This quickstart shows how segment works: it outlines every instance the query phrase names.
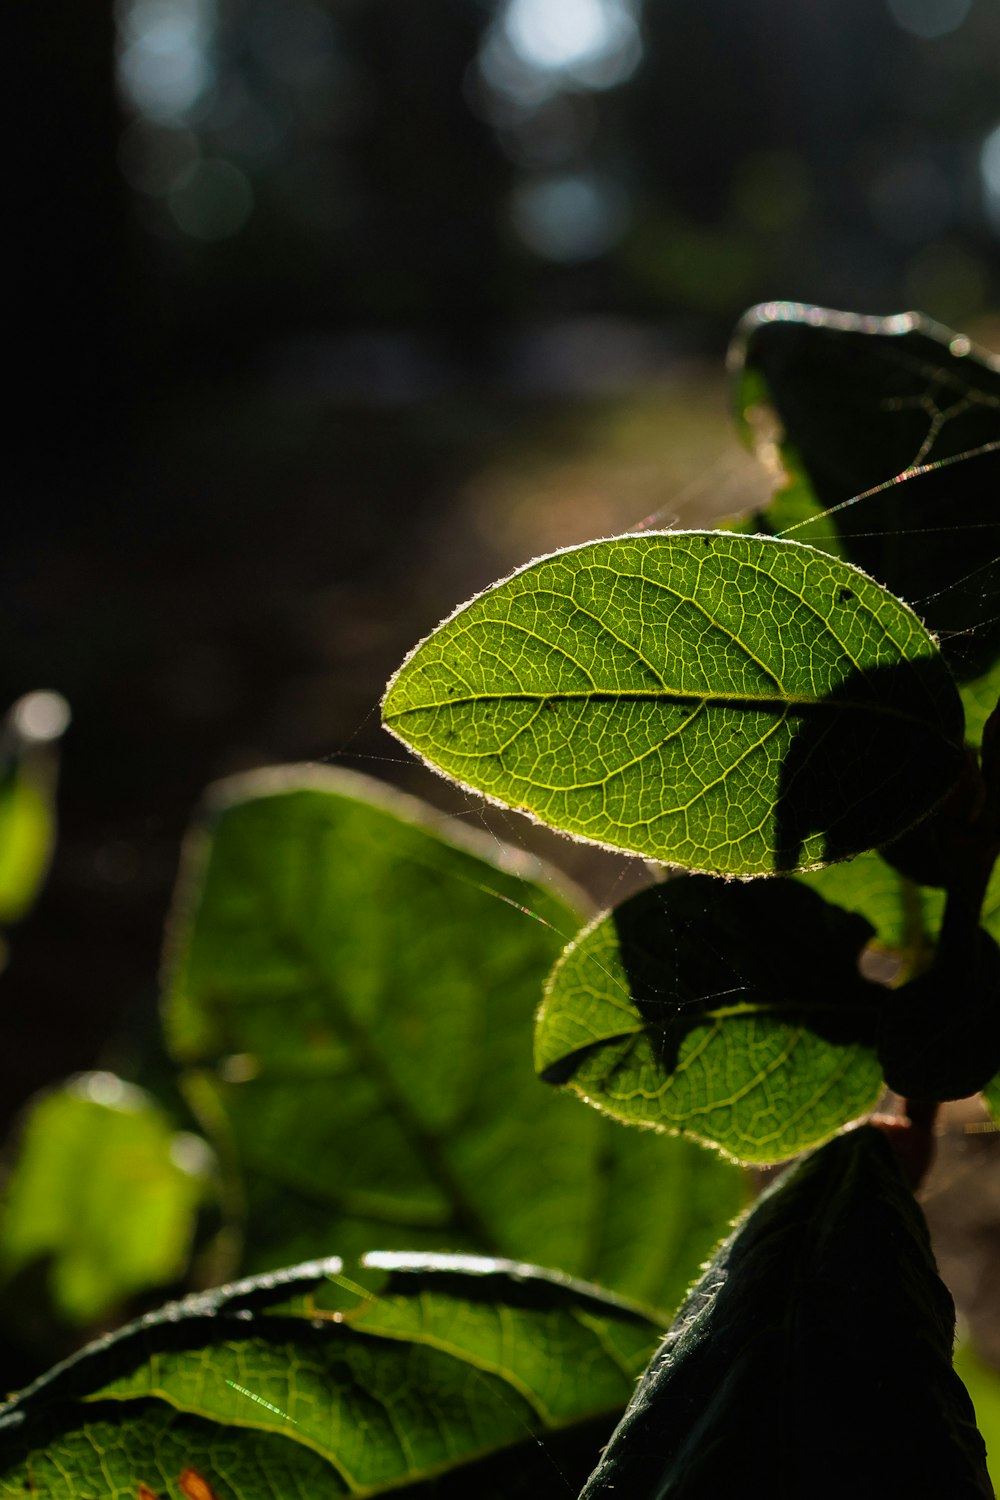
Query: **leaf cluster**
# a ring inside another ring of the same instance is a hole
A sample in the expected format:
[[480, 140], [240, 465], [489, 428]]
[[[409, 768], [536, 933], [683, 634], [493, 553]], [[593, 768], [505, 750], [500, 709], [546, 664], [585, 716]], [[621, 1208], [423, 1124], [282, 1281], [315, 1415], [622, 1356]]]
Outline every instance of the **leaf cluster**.
[[[939, 1101], [980, 1092], [1000, 1119], [1000, 776], [993, 709], [1000, 691], [1000, 527], [992, 498], [1000, 456], [1000, 367], [961, 338], [914, 315], [883, 320], [773, 303], [746, 315], [730, 354], [737, 423], [777, 478], [769, 507], [724, 529], [641, 533], [588, 543], [532, 562], [457, 610], [409, 655], [386, 689], [384, 724], [434, 769], [487, 798], [581, 839], [662, 865], [664, 878], [598, 914], [541, 863], [444, 825], [428, 809], [346, 773], [285, 769], [215, 788], [190, 835], [168, 933], [163, 1022], [189, 1129], [185, 1133], [156, 1100], [102, 1074], [75, 1081], [30, 1112], [8, 1186], [0, 1256], [10, 1306], [47, 1256], [49, 1287], [68, 1321], [111, 1317], [136, 1293], [182, 1281], [231, 1282], [147, 1314], [45, 1374], [0, 1413], [0, 1494], [244, 1500], [315, 1494], [445, 1494], [670, 1497], [993, 1493], [971, 1402], [951, 1363], [955, 1316], [912, 1193], [931, 1147], [927, 1126]], [[100, 1215], [41, 1213], [47, 1182], [86, 1183], [85, 1156], [121, 1185], [127, 1159], [147, 1193], [111, 1192]], [[809, 1151], [724, 1234], [745, 1201], [740, 1163], [777, 1164]], [[902, 1101], [892, 1121], [874, 1114], [889, 1087]]]

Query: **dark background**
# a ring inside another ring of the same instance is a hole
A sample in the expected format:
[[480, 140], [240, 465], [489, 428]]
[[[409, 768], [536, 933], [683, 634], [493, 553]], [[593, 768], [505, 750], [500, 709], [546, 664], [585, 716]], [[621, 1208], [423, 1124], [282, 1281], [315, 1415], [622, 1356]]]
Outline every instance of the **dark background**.
[[[63, 747], [59, 850], [43, 900], [13, 939], [0, 990], [0, 1109], [9, 1117], [38, 1086], [96, 1062], [140, 1073], [155, 1053], [155, 971], [182, 830], [204, 785], [218, 775], [277, 760], [325, 758], [362, 766], [478, 816], [405, 759], [376, 727], [380, 688], [412, 643], [467, 594], [534, 553], [642, 521], [735, 508], [756, 483], [727, 426], [721, 363], [730, 326], [747, 304], [780, 297], [887, 314], [913, 305], [989, 341], [1000, 296], [1000, 11], [992, 0], [698, 0], [182, 0], [119, 0], [117, 8], [58, 0], [15, 8], [8, 18], [7, 225], [15, 262], [7, 300], [10, 458], [0, 569], [0, 704], [38, 687], [64, 693], [75, 715]], [[619, 871], [557, 846], [600, 895]]]

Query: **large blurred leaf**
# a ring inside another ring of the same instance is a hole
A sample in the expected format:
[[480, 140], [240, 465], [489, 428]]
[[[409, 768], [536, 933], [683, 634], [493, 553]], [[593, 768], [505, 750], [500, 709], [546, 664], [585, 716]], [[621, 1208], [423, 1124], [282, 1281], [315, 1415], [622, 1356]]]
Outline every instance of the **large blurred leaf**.
[[[994, 603], [1000, 586], [1000, 512], [995, 504], [1000, 462], [1000, 434], [1000, 361], [972, 347], [968, 339], [913, 313], [878, 319], [789, 303], [769, 303], [750, 310], [738, 328], [730, 354], [739, 416], [751, 437], [759, 427], [762, 407], [772, 408], [779, 422], [778, 444], [786, 481], [757, 523], [769, 533], [787, 532], [853, 560], [908, 603], [941, 638], [942, 649], [960, 678], [978, 677], [1000, 653], [1000, 619]], [[913, 468], [922, 471], [898, 484], [888, 483]], [[763, 446], [766, 455], [775, 449], [769, 433]]]
[[867, 922], [831, 906], [796, 881], [732, 884], [692, 875], [654, 886], [600, 917], [564, 952], [550, 980], [536, 1030], [536, 1067], [552, 1083], [567, 1084], [590, 1103], [624, 1121], [694, 1135], [745, 1161], [768, 1162], [790, 1157], [874, 1106], [881, 1088], [881, 1072], [873, 1050], [884, 989], [860, 978], [856, 960], [871, 931]]
[[732, 1495], [829, 1500], [882, 1500], [888, 1496], [993, 1500], [972, 1405], [951, 1364], [954, 1312], [950, 1296], [937, 1274], [924, 1222], [884, 1135], [870, 1126], [831, 1141], [767, 1194], [713, 1259], [673, 1325], [583, 1495], [633, 1500], [697, 1500]]
[[196, 1212], [209, 1187], [210, 1153], [196, 1137], [177, 1132], [149, 1095], [106, 1073], [82, 1074], [63, 1087], [39, 1096], [26, 1113], [5, 1187], [0, 1220], [0, 1282], [11, 1297], [11, 1280], [37, 1261], [48, 1260], [48, 1288], [56, 1311], [68, 1323], [90, 1325], [121, 1307], [136, 1293], [169, 1284], [184, 1273], [193, 1235]]
[[555, 1265], [671, 1307], [743, 1199], [739, 1173], [715, 1165], [691, 1144], [638, 1141], [538, 1084], [531, 1063], [531, 1024], [546, 974], [582, 918], [542, 865], [484, 838], [472, 838], [415, 803], [354, 775], [294, 771], [249, 778], [222, 788], [191, 843], [178, 894], [166, 1020], [173, 1051], [186, 1066], [192, 1095], [246, 1185], [249, 1202], [247, 1268], [264, 1269], [323, 1243], [353, 1254], [371, 1244], [479, 1250]]
[[[527, 1444], [520, 1463], [548, 1487], [560, 1484], [559, 1468], [544, 1454], [547, 1434], [577, 1428], [583, 1451], [568, 1456], [592, 1464], [661, 1333], [637, 1308], [581, 1283], [507, 1261], [371, 1255], [345, 1278], [340, 1261], [319, 1262], [187, 1299], [133, 1324], [58, 1367], [0, 1411], [0, 1495], [20, 1497], [29, 1492], [53, 1500], [156, 1495], [161, 1500], [258, 1500], [382, 1493], [460, 1468], [476, 1459]], [[495, 1489], [481, 1471], [475, 1494], [498, 1500], [515, 1489]], [[406, 1493], [452, 1493], [430, 1485]]]
[[932, 642], [910, 611], [859, 572], [807, 546], [729, 534], [680, 532], [626, 537], [584, 545], [531, 564], [464, 606], [416, 649], [391, 682], [382, 707], [386, 726], [439, 770], [488, 796], [574, 835], [695, 869], [741, 875], [763, 874], [842, 858], [901, 833], [943, 796], [958, 775], [962, 720], [957, 692]]

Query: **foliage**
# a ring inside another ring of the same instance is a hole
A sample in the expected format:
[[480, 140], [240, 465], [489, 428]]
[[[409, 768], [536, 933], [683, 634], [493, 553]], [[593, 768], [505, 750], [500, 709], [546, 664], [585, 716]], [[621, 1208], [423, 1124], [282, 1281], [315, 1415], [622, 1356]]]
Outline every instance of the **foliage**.
[[115, 1311], [125, 1296], [178, 1281], [186, 1270], [196, 1209], [209, 1192], [211, 1157], [199, 1137], [177, 1132], [158, 1104], [147, 1093], [105, 1072], [80, 1076], [39, 1099], [26, 1120], [18, 1148], [18, 1167], [8, 1183], [0, 1249], [0, 1271], [8, 1284], [41, 1257], [49, 1258], [48, 1272], [53, 1300], [68, 1322], [88, 1327]]
[[[961, 338], [915, 317], [879, 320], [773, 303], [746, 316], [732, 351], [738, 422], [779, 479], [771, 506], [735, 530], [647, 533], [588, 543], [533, 562], [456, 611], [405, 659], [383, 700], [385, 725], [449, 779], [571, 835], [672, 867], [647, 888], [598, 914], [539, 861], [453, 829], [413, 801], [345, 773], [291, 768], [215, 788], [189, 839], [169, 928], [163, 1017], [180, 1093], [212, 1145], [179, 1177], [174, 1126], [150, 1099], [124, 1094], [149, 1127], [146, 1189], [173, 1163], [168, 1256], [112, 1255], [87, 1215], [45, 1214], [58, 1170], [87, 1198], [87, 1170], [128, 1173], [115, 1116], [52, 1125], [93, 1083], [41, 1100], [25, 1121], [4, 1208], [9, 1298], [42, 1254], [63, 1319], [100, 1316], [179, 1273], [177, 1247], [192, 1243], [192, 1284], [251, 1276], [148, 1314], [69, 1359], [10, 1402], [0, 1417], [0, 1493], [259, 1500], [304, 1494], [538, 1495], [559, 1486], [590, 1496], [991, 1494], [971, 1401], [952, 1365], [954, 1306], [937, 1273], [914, 1190], [927, 1166], [937, 1102], [979, 1092], [1000, 1118], [1000, 767], [994, 706], [1000, 681], [1000, 551], [990, 485], [1000, 448], [1000, 370]], [[807, 1151], [724, 1236], [744, 1200], [740, 1163], [776, 1164]], [[123, 1190], [107, 1199], [122, 1245], [143, 1248], [144, 1195]], [[968, 1350], [962, 1358], [987, 1434], [996, 1392]], [[872, 948], [896, 964], [888, 984], [863, 968]], [[900, 1096], [891, 1115], [874, 1115], [887, 1083]]]
[[9, 1405], [1, 1422], [8, 1462], [0, 1494], [21, 1496], [27, 1490], [68, 1500], [91, 1489], [114, 1497], [139, 1491], [228, 1496], [263, 1494], [382, 1494], [553, 1430], [581, 1428], [593, 1444], [592, 1423], [619, 1410], [655, 1344], [657, 1329], [640, 1310], [575, 1281], [498, 1260], [370, 1255], [347, 1275], [340, 1259], [317, 1262], [187, 1299], [128, 1327], [53, 1371]]
[[[982, 1439], [976, 1431], [970, 1399], [952, 1367], [953, 1308], [934, 1266], [925, 1225], [885, 1135], [867, 1125], [827, 1143], [767, 1193], [711, 1261], [642, 1382], [584, 1495], [725, 1494], [735, 1474], [772, 1475], [773, 1493], [831, 1495], [880, 1492], [947, 1495], [955, 1500], [989, 1494]], [[896, 1362], [891, 1381], [871, 1356], [875, 1328]]]

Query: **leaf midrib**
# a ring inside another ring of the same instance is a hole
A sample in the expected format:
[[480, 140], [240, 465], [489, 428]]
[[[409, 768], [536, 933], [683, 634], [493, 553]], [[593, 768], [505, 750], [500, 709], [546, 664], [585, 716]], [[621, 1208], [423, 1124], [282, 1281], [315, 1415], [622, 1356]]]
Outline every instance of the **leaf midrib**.
[[451, 1204], [455, 1225], [481, 1245], [485, 1253], [496, 1255], [502, 1252], [495, 1236], [469, 1199], [440, 1148], [440, 1140], [422, 1121], [389, 1069], [381, 1052], [373, 1043], [367, 1029], [358, 1022], [297, 934], [284, 929], [276, 929], [276, 938], [293, 960], [298, 963], [309, 979], [327, 998], [335, 1023], [346, 1043], [355, 1053], [361, 1066], [376, 1082], [386, 1107], [423, 1163], [429, 1177]]
[[538, 690], [521, 689], [499, 692], [471, 693], [426, 701], [395, 709], [387, 706], [387, 719], [400, 719], [412, 714], [489, 702], [504, 703], [581, 703], [662, 702], [740, 710], [766, 709], [784, 713], [791, 709], [812, 712], [862, 712], [876, 714], [938, 732], [945, 738], [939, 727], [917, 714], [877, 700], [834, 699], [829, 695], [810, 697], [794, 694], [697, 693], [666, 689]]

